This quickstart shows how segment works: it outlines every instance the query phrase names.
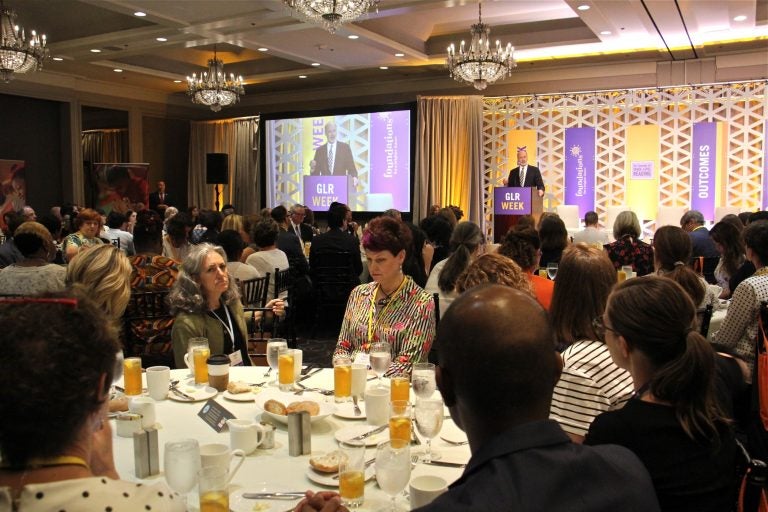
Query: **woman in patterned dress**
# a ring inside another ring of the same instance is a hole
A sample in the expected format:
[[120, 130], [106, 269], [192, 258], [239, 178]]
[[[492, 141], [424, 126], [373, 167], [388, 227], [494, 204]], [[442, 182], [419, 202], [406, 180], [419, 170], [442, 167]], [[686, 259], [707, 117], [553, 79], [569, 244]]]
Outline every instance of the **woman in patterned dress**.
[[363, 234], [362, 243], [373, 282], [357, 286], [350, 295], [333, 358], [350, 357], [355, 358], [362, 353], [369, 353], [371, 344], [378, 341], [390, 342], [392, 353], [392, 361], [386, 373], [390, 375], [410, 371], [413, 364], [426, 359], [435, 335], [435, 307], [433, 298], [413, 281], [411, 277], [402, 274], [402, 266], [411, 238], [410, 230], [402, 222], [390, 217], [380, 217], [370, 221]]
[[615, 219], [613, 229], [614, 242], [605, 245], [604, 247], [616, 270], [626, 265], [631, 265], [637, 276], [643, 276], [652, 272], [654, 268], [654, 258], [652, 246], [639, 239], [641, 232], [640, 223], [635, 213], [631, 211], [623, 211]]
[[74, 221], [77, 231], [65, 237], [62, 244], [62, 250], [65, 258], [68, 262], [72, 260], [82, 248], [97, 245], [101, 245], [105, 242], [98, 236], [103, 227], [103, 223], [101, 215], [93, 209], [85, 209], [80, 211]]

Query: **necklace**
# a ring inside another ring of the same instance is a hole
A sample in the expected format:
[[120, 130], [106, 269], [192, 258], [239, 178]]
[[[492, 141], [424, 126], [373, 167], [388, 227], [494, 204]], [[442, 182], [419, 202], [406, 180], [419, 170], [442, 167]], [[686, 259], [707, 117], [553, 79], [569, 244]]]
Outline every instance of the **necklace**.
[[380, 288], [383, 294], [384, 293], [385, 297], [380, 299], [376, 302], [377, 306], [382, 307], [386, 306], [390, 301], [392, 296], [399, 288], [399, 286], [393, 290], [389, 293], [385, 292], [380, 286]]

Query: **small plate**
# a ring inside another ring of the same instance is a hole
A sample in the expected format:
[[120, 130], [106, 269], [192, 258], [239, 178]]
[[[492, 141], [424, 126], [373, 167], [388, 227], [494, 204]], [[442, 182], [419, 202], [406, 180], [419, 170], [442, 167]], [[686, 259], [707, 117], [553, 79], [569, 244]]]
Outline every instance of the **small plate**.
[[366, 413], [365, 404], [361, 402], [358, 403], [360, 409], [362, 414], [358, 416], [354, 412], [354, 406], [352, 402], [348, 402], [346, 403], [336, 404], [336, 409], [334, 415], [345, 419], [362, 420], [366, 419]]
[[260, 510], [257, 505], [263, 504], [263, 511], [280, 511], [285, 510], [292, 506], [295, 507], [301, 498], [294, 500], [254, 499], [247, 499], [243, 497], [243, 493], [262, 492], [285, 492], [297, 489], [289, 489], [276, 485], [265, 482], [258, 482], [254, 484], [247, 484], [246, 488], [235, 491], [230, 494], [229, 504], [231, 512], [252, 512], [255, 510]]
[[243, 393], [232, 393], [227, 390], [224, 391], [222, 395], [225, 399], [241, 402], [253, 402], [256, 398], [256, 394], [260, 393], [262, 389], [261, 387], [254, 387], [251, 391]]
[[[377, 427], [365, 424], [366, 425], [354, 425], [342, 428], [336, 431], [334, 434], [335, 439], [340, 442], [348, 441], [352, 438], [356, 437], [372, 430]], [[381, 432], [370, 436], [362, 440], [365, 446], [376, 446], [381, 442], [389, 440], [389, 430], [387, 428]]]
[[[338, 473], [325, 473], [317, 472], [309, 466], [305, 474], [308, 479], [314, 483], [325, 486], [330, 487], [338, 488], [339, 484], [339, 479], [334, 477]], [[371, 479], [375, 476], [375, 464], [372, 464], [366, 468], [365, 475], [365, 480], [367, 481]]]
[[449, 443], [455, 444], [467, 442], [468, 439], [466, 433], [461, 430], [452, 422], [446, 421], [443, 426], [440, 432], [439, 437]]
[[175, 401], [182, 402], [196, 402], [209, 399], [216, 396], [218, 392], [215, 388], [208, 386], [198, 388], [191, 385], [179, 385], [178, 390], [192, 397], [192, 400], [179, 396], [170, 391], [167, 397]]
[[332, 403], [324, 402], [321, 395], [306, 393], [302, 395], [295, 395], [290, 392], [283, 392], [273, 389], [267, 389], [255, 396], [255, 401], [256, 405], [262, 412], [263, 417], [269, 418], [287, 425], [287, 416], [277, 415], [264, 410], [264, 404], [271, 399], [277, 400], [287, 406], [291, 403], [306, 400], [316, 402], [319, 406], [320, 410], [318, 415], [310, 417], [310, 421], [313, 423], [329, 416], [335, 411], [335, 405]]

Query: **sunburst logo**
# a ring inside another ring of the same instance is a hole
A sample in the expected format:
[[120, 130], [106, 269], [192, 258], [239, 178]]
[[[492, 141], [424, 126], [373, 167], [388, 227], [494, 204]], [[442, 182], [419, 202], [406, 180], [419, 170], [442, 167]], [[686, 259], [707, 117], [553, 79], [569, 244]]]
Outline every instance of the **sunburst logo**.
[[390, 118], [390, 112], [379, 112], [378, 115], [379, 118], [383, 120], [386, 120]]
[[581, 146], [577, 145], [575, 145], [570, 148], [570, 152], [571, 156], [576, 157], [580, 156], [582, 154], [582, 150]]

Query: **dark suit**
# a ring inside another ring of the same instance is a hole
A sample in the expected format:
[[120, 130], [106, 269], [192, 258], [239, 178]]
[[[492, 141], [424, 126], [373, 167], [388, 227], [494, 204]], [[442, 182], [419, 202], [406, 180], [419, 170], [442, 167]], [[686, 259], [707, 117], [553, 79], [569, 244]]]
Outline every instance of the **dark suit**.
[[354, 162], [354, 158], [349, 144], [338, 141], [336, 143], [336, 153], [334, 157], [333, 168], [332, 172], [329, 172], [328, 165], [328, 144], [324, 144], [316, 149], [313, 160], [316, 164], [315, 168], [311, 173], [312, 175], [319, 176], [335, 175], [336, 176], [348, 176], [357, 177], [358, 173]]
[[719, 258], [720, 255], [717, 250], [712, 239], [709, 235], [709, 231], [705, 227], [701, 226], [688, 233], [692, 243], [692, 257], [696, 258], [697, 257], [702, 256], [706, 258]]
[[315, 237], [310, 248], [310, 270], [313, 266], [313, 262], [316, 258], [318, 254], [324, 254], [345, 252], [349, 252], [352, 256], [352, 261], [354, 276], [349, 276], [357, 281], [363, 269], [360, 253], [359, 244], [356, 238], [350, 234], [338, 228], [332, 228], [325, 233], [320, 234]]
[[288, 259], [292, 271], [292, 275], [304, 275], [308, 273], [308, 264], [301, 245], [297, 236], [291, 231], [287, 231], [281, 228], [276, 241], [277, 248], [284, 252]]
[[545, 191], [545, 187], [541, 173], [538, 167], [530, 165], [527, 165], [525, 178], [525, 182], [522, 186], [520, 183], [520, 166], [516, 167], [510, 171], [507, 182], [509, 187], [535, 187], [539, 190]]
[[[314, 234], [312, 228], [308, 224], [302, 223], [298, 225], [300, 233], [301, 242], [304, 243], [308, 242], [312, 242]], [[288, 231], [295, 234], [295, 230], [293, 225], [289, 220], [288, 227]]]
[[149, 209], [157, 211], [158, 205], [163, 204], [167, 206], [173, 206], [172, 196], [166, 192], [164, 195], [164, 200], [160, 201], [160, 196], [158, 192], [153, 192], [149, 194]]

